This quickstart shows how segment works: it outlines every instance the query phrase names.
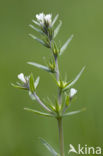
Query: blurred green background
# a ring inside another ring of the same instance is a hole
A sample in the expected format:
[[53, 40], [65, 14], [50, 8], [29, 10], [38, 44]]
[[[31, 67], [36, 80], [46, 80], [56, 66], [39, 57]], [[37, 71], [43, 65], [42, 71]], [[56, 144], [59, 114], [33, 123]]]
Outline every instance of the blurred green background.
[[27, 25], [30, 24], [36, 13], [42, 12], [47, 13], [52, 13], [54, 17], [58, 12], [63, 23], [63, 25], [59, 34], [55, 40], [60, 40], [61, 46], [71, 34], [75, 35], [70, 45], [63, 55], [60, 59], [60, 64], [62, 75], [67, 74], [69, 80], [73, 79], [85, 64], [86, 65], [86, 69], [79, 81], [75, 86], [78, 91], [77, 100], [72, 103], [70, 110], [76, 110], [80, 108], [86, 107], [88, 111], [64, 119], [64, 135], [66, 156], [71, 142], [76, 148], [78, 144], [92, 146], [103, 146], [103, 101], [102, 97], [103, 91], [103, 0], [51, 0], [0, 0], [0, 72], [1, 70], [0, 79], [0, 156], [42, 156], [49, 155], [48, 151], [40, 144], [38, 137], [43, 137], [44, 138], [59, 151], [58, 138], [58, 129], [56, 121], [57, 120], [40, 117], [26, 111], [24, 111], [24, 107], [41, 109], [36, 102], [31, 101], [27, 93], [11, 87], [10, 82], [17, 82], [17, 74], [23, 72], [28, 75], [31, 71], [36, 76], [40, 75], [41, 79], [38, 92], [41, 98], [48, 97], [53, 98], [56, 94], [56, 90], [55, 83], [48, 73], [39, 70], [31, 66], [27, 65], [26, 61], [35, 61], [40, 63], [44, 63], [43, 57], [49, 58], [50, 52], [28, 36], [28, 33], [38, 34], [32, 31]]

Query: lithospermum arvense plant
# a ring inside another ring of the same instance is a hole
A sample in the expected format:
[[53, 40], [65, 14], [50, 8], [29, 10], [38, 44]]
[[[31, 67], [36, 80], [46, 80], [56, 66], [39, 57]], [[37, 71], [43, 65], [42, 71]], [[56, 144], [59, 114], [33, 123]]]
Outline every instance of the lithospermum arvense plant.
[[63, 46], [59, 47], [55, 41], [55, 38], [59, 32], [62, 24], [61, 20], [57, 26], [55, 26], [59, 16], [58, 13], [52, 21], [52, 14], [47, 14], [41, 13], [36, 15], [36, 20], [32, 20], [32, 24], [29, 25], [32, 29], [38, 32], [41, 36], [41, 38], [39, 38], [31, 34], [29, 34], [29, 36], [50, 50], [51, 56], [51, 58], [47, 66], [39, 64], [35, 62], [28, 62], [28, 64], [52, 74], [49, 75], [54, 75], [51, 77], [54, 77], [58, 91], [58, 95], [55, 103], [49, 101], [45, 103], [40, 98], [37, 93], [37, 89], [39, 82], [40, 78], [34, 79], [32, 72], [29, 76], [26, 76], [22, 73], [18, 75], [19, 82], [16, 84], [12, 84], [14, 87], [22, 89], [27, 91], [32, 99], [32, 100], [36, 100], [41, 106], [43, 110], [42, 112], [33, 109], [27, 108], [23, 108], [26, 110], [34, 113], [35, 114], [47, 117], [51, 117], [56, 119], [58, 124], [59, 134], [60, 149], [60, 153], [57, 153], [55, 149], [43, 139], [41, 139], [42, 142], [45, 146], [50, 151], [53, 156], [63, 156], [65, 155], [64, 148], [63, 126], [63, 118], [67, 116], [73, 115], [79, 113], [85, 109], [82, 109], [71, 112], [69, 107], [72, 101], [72, 100], [77, 93], [77, 91], [73, 86], [78, 80], [83, 72], [85, 68], [84, 66], [73, 81], [65, 81], [61, 79], [61, 76], [59, 68], [58, 59], [64, 52], [71, 41], [73, 37], [73, 35], [70, 36], [64, 44]]

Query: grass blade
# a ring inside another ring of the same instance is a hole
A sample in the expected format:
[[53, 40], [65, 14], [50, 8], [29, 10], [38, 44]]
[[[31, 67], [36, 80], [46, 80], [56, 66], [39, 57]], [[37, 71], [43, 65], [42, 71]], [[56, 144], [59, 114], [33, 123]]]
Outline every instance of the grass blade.
[[59, 56], [60, 54], [61, 56], [66, 49], [69, 44], [74, 36], [75, 35], [71, 35], [65, 43], [60, 50]]

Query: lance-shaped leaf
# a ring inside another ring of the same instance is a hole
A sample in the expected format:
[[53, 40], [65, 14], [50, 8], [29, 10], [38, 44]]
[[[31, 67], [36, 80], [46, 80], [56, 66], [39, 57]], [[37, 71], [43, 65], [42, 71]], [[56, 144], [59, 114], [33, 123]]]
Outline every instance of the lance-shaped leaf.
[[12, 86], [19, 89], [27, 90], [29, 89], [21, 85], [18, 85], [11, 83]]
[[29, 36], [40, 43], [46, 47], [50, 48], [49, 47], [49, 45], [47, 44], [42, 40], [31, 34], [29, 34]]
[[66, 97], [65, 102], [67, 108], [70, 102], [70, 98], [67, 94]]
[[63, 53], [66, 49], [69, 44], [74, 36], [75, 35], [71, 35], [62, 47], [61, 47], [59, 55], [62, 55]]
[[70, 112], [63, 114], [64, 118], [66, 116], [68, 116], [72, 115], [77, 114], [86, 110], [86, 108], [83, 108], [83, 109], [71, 112]]
[[31, 73], [29, 80], [29, 85], [31, 93], [33, 93], [35, 91], [34, 80], [33, 74]]
[[48, 117], [53, 117], [53, 115], [48, 113], [41, 112], [33, 109], [28, 108], [24, 108], [24, 110], [26, 110], [30, 112], [33, 112], [35, 114]]
[[56, 109], [49, 97], [46, 98], [48, 99], [43, 99], [45, 103], [49, 106], [50, 109], [55, 112]]
[[44, 70], [50, 72], [52, 72], [49, 68], [43, 65], [33, 62], [26, 62], [29, 64], [36, 67]]
[[40, 138], [41, 143], [47, 148], [52, 155], [53, 156], [59, 156], [59, 155], [50, 144], [46, 143], [48, 142], [42, 138]]
[[85, 65], [80, 72], [73, 81], [66, 86], [63, 90], [64, 91], [68, 90], [68, 89], [76, 83], [82, 74], [85, 68]]
[[59, 32], [60, 29], [62, 25], [62, 21], [60, 21], [60, 22], [56, 28], [55, 27], [54, 34], [54, 39], [56, 37]]
[[33, 20], [32, 21], [33, 23], [39, 26], [41, 25], [37, 22], [38, 21]]
[[37, 88], [38, 85], [40, 80], [40, 77], [37, 77], [36, 81], [34, 83], [35, 88]]
[[43, 31], [30, 24], [28, 25], [34, 30], [42, 34], [44, 34]]
[[59, 16], [59, 14], [57, 14], [54, 19], [52, 23], [52, 27], [54, 25], [57, 20]]

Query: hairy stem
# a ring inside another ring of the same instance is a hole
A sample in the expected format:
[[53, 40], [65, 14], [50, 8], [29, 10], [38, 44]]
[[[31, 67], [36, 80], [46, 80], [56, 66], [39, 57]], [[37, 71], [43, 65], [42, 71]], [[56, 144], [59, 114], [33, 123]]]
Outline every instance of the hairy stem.
[[64, 156], [64, 142], [63, 131], [63, 127], [62, 118], [59, 118], [58, 121], [59, 134], [60, 148], [60, 155], [63, 156]]

